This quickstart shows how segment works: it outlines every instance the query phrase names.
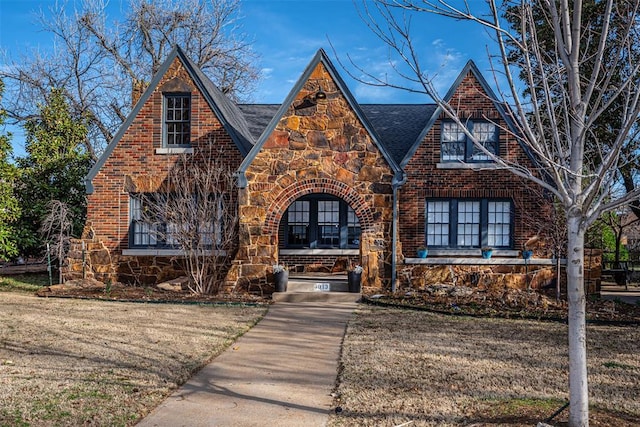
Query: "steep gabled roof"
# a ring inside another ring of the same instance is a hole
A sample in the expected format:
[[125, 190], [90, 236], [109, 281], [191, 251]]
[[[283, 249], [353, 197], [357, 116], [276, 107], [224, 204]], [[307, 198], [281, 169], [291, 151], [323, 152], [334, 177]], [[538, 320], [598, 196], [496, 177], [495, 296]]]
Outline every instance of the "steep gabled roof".
[[[436, 104], [360, 104], [362, 111], [376, 131], [387, 151], [399, 165], [407, 152], [412, 146], [418, 135], [424, 128], [436, 109]], [[253, 138], [257, 140], [269, 124], [280, 108], [281, 104], [239, 104], [238, 106], [244, 115]]]
[[152, 79], [149, 85], [98, 160], [93, 166], [85, 178], [87, 193], [93, 193], [92, 181], [98, 173], [135, 119], [146, 102], [159, 84], [173, 62], [177, 57], [181, 61], [195, 84], [202, 94], [244, 157], [250, 151], [253, 144], [253, 138], [243, 115], [237, 106], [214, 85], [211, 81], [184, 53], [180, 47], [176, 45]]
[[[190, 68], [190, 74], [194, 74], [199, 77], [195, 80], [201, 91], [225, 128], [237, 145], [244, 157], [251, 149], [255, 140], [252, 136], [244, 116], [236, 104], [219, 89], [183, 52], [182, 57], [185, 62], [185, 66]], [[177, 49], [182, 52], [180, 48]]]
[[282, 104], [239, 104], [238, 106], [244, 115], [247, 124], [254, 141], [259, 139], [263, 132], [270, 123], [272, 118], [276, 115], [281, 105]]
[[402, 175], [402, 171], [385, 145], [382, 144], [379, 136], [331, 62], [323, 49], [320, 49], [313, 58], [271, 120], [249, 153], [239, 167], [239, 173], [242, 176], [260, 151], [266, 141], [295, 99], [307, 81], [318, 64], [322, 63], [349, 105], [352, 109], [371, 137], [373, 142], [378, 148], [394, 172], [398, 176]]
[[436, 104], [361, 104], [361, 108], [370, 121], [380, 137], [382, 142], [397, 163], [400, 164], [406, 154], [412, 147], [415, 140], [424, 128], [436, 109]]
[[[498, 101], [498, 99], [488, 83], [473, 61], [469, 60], [443, 99], [445, 102], [449, 102], [456, 92], [465, 77], [470, 71], [478, 82], [499, 113], [501, 117], [505, 122], [510, 131], [517, 133], [517, 130], [513, 122], [512, 117], [508, 114], [507, 109], [503, 103]], [[413, 143], [413, 144], [406, 152], [399, 166], [404, 168], [414, 155], [417, 149], [443, 112], [444, 111], [439, 105], [433, 112], [424, 128]]]

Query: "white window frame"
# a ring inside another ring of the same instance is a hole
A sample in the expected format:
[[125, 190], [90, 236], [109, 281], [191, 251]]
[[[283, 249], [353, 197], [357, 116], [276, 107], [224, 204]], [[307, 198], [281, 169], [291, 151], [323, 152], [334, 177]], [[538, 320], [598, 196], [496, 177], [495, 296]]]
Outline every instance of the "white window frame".
[[[441, 139], [440, 143], [441, 153], [441, 161], [445, 163], [449, 162], [478, 163], [492, 163], [491, 157], [479, 149], [456, 122], [448, 120], [444, 120], [441, 126]], [[484, 120], [470, 120], [466, 122], [468, 131], [483, 145], [496, 156], [499, 155], [499, 129], [498, 125], [492, 122]], [[454, 144], [457, 148], [453, 148]], [[449, 149], [445, 149], [448, 145]]]
[[513, 249], [515, 223], [514, 204], [512, 200], [501, 198], [480, 198], [476, 199], [462, 198], [430, 198], [425, 200], [425, 237], [424, 242], [431, 248], [456, 249], [476, 249], [485, 246], [501, 249]]

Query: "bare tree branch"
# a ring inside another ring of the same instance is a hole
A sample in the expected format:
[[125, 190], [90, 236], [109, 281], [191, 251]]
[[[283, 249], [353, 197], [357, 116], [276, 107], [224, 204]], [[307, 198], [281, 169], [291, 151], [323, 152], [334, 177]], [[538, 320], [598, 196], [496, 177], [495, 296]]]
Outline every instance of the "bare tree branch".
[[190, 280], [190, 291], [200, 294], [211, 294], [220, 291], [225, 277], [237, 250], [238, 240], [238, 208], [234, 193], [235, 183], [234, 170], [220, 163], [219, 159], [224, 158], [224, 154], [211, 148], [207, 148], [194, 155], [184, 155], [174, 164], [169, 165], [170, 168], [159, 192], [138, 194], [141, 205], [140, 227], [145, 227], [149, 234], [149, 244], [170, 246], [180, 250], [181, 254], [179, 258]]
[[73, 227], [72, 214], [65, 202], [57, 200], [51, 200], [47, 206], [48, 213], [44, 219], [40, 230], [48, 247], [51, 258], [58, 261], [59, 283], [63, 283], [63, 278], [62, 267], [68, 251]]
[[53, 36], [56, 46], [51, 54], [28, 52], [21, 59], [5, 58], [7, 67], [0, 71], [0, 76], [7, 84], [6, 108], [13, 123], [20, 123], [37, 115], [36, 104], [44, 100], [51, 87], [63, 89], [75, 113], [90, 118], [90, 130], [84, 147], [95, 161], [131, 111], [132, 86], [141, 82], [149, 82], [172, 48], [178, 44], [223, 91], [236, 100], [250, 95], [259, 74], [254, 64], [256, 58], [237, 21], [240, 9], [240, 0], [160, 0], [130, 0], [123, 23], [108, 19], [105, 0], [83, 0], [82, 9], [66, 14], [71, 7], [68, 3], [57, 3], [46, 13], [41, 11], [38, 18], [41, 27]]

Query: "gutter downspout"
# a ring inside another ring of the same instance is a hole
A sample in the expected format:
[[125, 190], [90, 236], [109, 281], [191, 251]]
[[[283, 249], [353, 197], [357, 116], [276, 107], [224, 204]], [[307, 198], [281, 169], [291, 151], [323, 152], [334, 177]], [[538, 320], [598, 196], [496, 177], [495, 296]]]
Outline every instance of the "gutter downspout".
[[398, 233], [397, 229], [398, 217], [398, 188], [407, 182], [407, 177], [405, 173], [399, 170], [395, 175], [392, 181], [392, 202], [393, 206], [392, 213], [392, 248], [391, 271], [391, 291], [395, 293], [396, 292], [397, 272], [397, 247]]
[[239, 170], [234, 173], [234, 174], [236, 178], [236, 184], [239, 189], [243, 189], [247, 188], [248, 184], [248, 182], [244, 171], [243, 170]]

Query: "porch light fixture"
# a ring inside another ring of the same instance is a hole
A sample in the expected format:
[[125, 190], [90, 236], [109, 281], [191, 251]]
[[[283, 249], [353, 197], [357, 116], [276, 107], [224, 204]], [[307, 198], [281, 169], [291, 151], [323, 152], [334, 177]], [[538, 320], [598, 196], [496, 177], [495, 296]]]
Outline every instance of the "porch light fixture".
[[297, 110], [303, 109], [315, 106], [317, 103], [316, 101], [307, 96], [302, 101], [302, 102], [297, 105], [294, 106], [294, 109]]
[[319, 86], [319, 89], [314, 98], [316, 102], [318, 102], [325, 101], [327, 98], [327, 96], [325, 92], [323, 91], [321, 86]]
[[327, 98], [327, 94], [323, 91], [321, 86], [319, 86], [318, 90], [313, 96], [309, 95], [305, 96], [302, 101], [297, 105], [293, 107], [297, 110], [308, 108], [316, 105], [320, 103], [326, 102]]

